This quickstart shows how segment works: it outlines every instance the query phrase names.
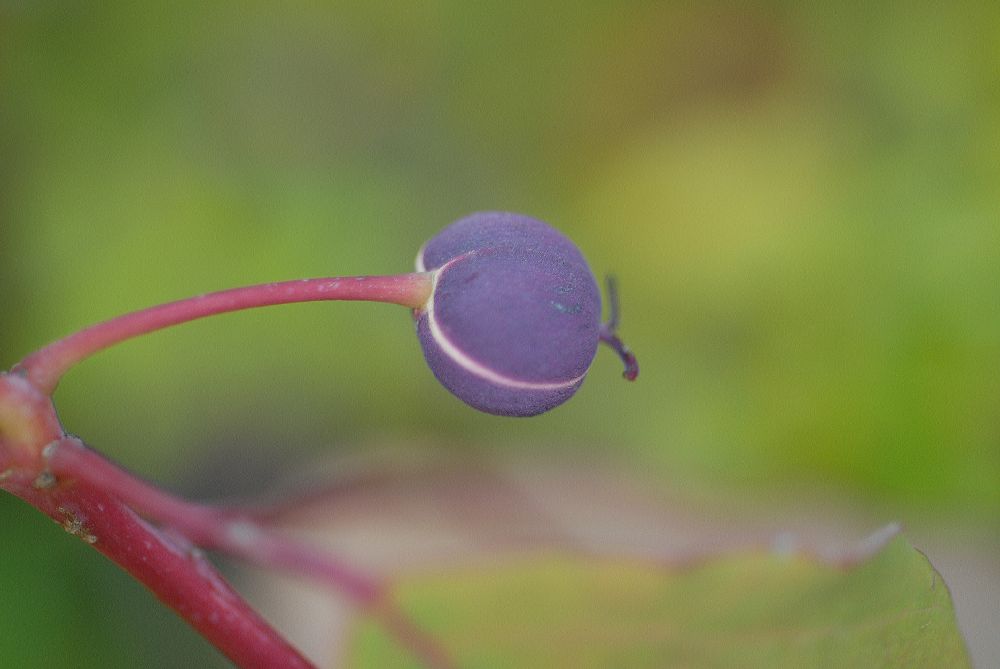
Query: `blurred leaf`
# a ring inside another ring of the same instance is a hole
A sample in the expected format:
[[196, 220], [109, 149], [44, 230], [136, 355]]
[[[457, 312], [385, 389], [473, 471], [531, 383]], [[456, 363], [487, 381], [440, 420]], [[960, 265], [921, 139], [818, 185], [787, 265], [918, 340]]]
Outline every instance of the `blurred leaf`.
[[[687, 567], [671, 568], [649, 562], [601, 560], [553, 555], [532, 557], [486, 567], [402, 579], [397, 599], [424, 627], [439, 637], [460, 667], [612, 667], [616, 666], [759, 667], [969, 667], [965, 646], [958, 632], [948, 590], [926, 558], [898, 536], [873, 557], [850, 568], [834, 566], [803, 554], [752, 552], [729, 555]], [[372, 622], [365, 622], [356, 633], [352, 667], [416, 666]]]

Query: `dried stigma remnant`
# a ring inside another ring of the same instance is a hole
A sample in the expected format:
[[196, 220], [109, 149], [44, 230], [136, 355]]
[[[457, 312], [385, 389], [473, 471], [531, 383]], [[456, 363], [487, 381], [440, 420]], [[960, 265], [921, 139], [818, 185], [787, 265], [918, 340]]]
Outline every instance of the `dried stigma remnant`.
[[474, 214], [455, 222], [425, 244], [417, 256], [417, 270], [434, 272], [434, 287], [429, 302], [416, 312], [418, 333], [427, 362], [440, 382], [463, 401], [485, 412], [508, 416], [532, 416], [556, 407], [573, 395], [583, 382], [601, 341], [611, 345], [626, 362], [626, 378], [633, 380], [639, 372], [633, 356], [617, 337], [617, 298], [612, 288], [610, 322], [601, 324], [601, 295], [591, 270], [577, 247], [556, 229], [536, 219], [512, 213], [490, 212]]

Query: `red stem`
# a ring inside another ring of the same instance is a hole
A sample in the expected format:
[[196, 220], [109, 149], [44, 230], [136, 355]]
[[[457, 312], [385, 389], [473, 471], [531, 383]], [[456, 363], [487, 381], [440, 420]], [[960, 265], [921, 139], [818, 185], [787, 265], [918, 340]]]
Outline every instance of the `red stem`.
[[323, 581], [361, 605], [369, 605], [382, 597], [384, 591], [377, 581], [341, 564], [326, 554], [275, 534], [246, 515], [190, 502], [174, 496], [130, 474], [74, 438], [67, 438], [47, 447], [44, 454], [51, 473], [61, 480], [77, 480], [114, 495], [124, 501], [138, 513], [174, 530], [198, 546], [227, 553], [263, 567], [280, 568]]
[[197, 551], [144, 522], [125, 504], [108, 492], [80, 481], [58, 482], [52, 488], [43, 487], [22, 470], [0, 482], [0, 486], [28, 502], [105, 555], [146, 586], [165, 604], [172, 608], [239, 667], [274, 667], [307, 668], [313, 666], [246, 603], [222, 578], [207, 560]]
[[385, 588], [379, 581], [341, 562], [329, 554], [273, 531], [246, 514], [197, 504], [175, 497], [132, 475], [74, 438], [65, 438], [47, 447], [43, 453], [50, 472], [62, 481], [76, 481], [119, 498], [139, 513], [156, 521], [198, 546], [223, 552], [259, 566], [279, 569], [314, 579], [349, 597], [353, 602], [378, 618], [396, 639], [430, 667], [451, 667], [451, 662], [437, 643], [416, 627], [410, 619], [392, 603]]
[[237, 288], [193, 297], [137, 311], [91, 326], [53, 343], [26, 357], [14, 369], [45, 394], [51, 394], [64, 374], [74, 365], [97, 352], [125, 340], [163, 328], [208, 316], [251, 308], [308, 301], [341, 300], [360, 300], [392, 303], [416, 309], [425, 304], [432, 290], [431, 273], [414, 273], [388, 276], [366, 276], [305, 279]]

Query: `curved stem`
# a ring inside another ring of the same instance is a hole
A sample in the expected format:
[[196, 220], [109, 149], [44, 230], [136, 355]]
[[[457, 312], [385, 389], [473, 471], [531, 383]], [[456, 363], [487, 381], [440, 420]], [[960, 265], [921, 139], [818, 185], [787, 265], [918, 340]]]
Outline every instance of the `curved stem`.
[[297, 280], [244, 287], [206, 294], [152, 307], [120, 316], [84, 329], [51, 344], [28, 356], [14, 367], [13, 371], [25, 377], [43, 393], [52, 394], [61, 377], [74, 365], [105, 348], [143, 334], [196, 319], [223, 313], [258, 307], [309, 301], [342, 300], [359, 300], [392, 303], [416, 309], [421, 307], [431, 295], [432, 273], [412, 273], [399, 275], [320, 278]]

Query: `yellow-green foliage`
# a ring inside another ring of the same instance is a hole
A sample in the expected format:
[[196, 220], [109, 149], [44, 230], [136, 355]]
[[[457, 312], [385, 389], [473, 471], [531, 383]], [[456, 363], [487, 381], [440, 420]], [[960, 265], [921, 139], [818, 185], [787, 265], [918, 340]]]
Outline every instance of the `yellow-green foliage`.
[[[925, 669], [969, 667], [965, 646], [957, 630], [947, 588], [923, 555], [898, 536], [875, 557], [851, 569], [832, 567], [805, 556], [762, 553], [735, 554], [680, 568], [644, 563], [561, 556], [537, 557], [401, 580], [398, 600], [425, 628], [438, 636], [457, 665], [469, 669], [493, 667], [585, 668], [624, 667], [752, 668], [867, 667]], [[369, 622], [358, 629], [351, 667], [418, 666]]]

